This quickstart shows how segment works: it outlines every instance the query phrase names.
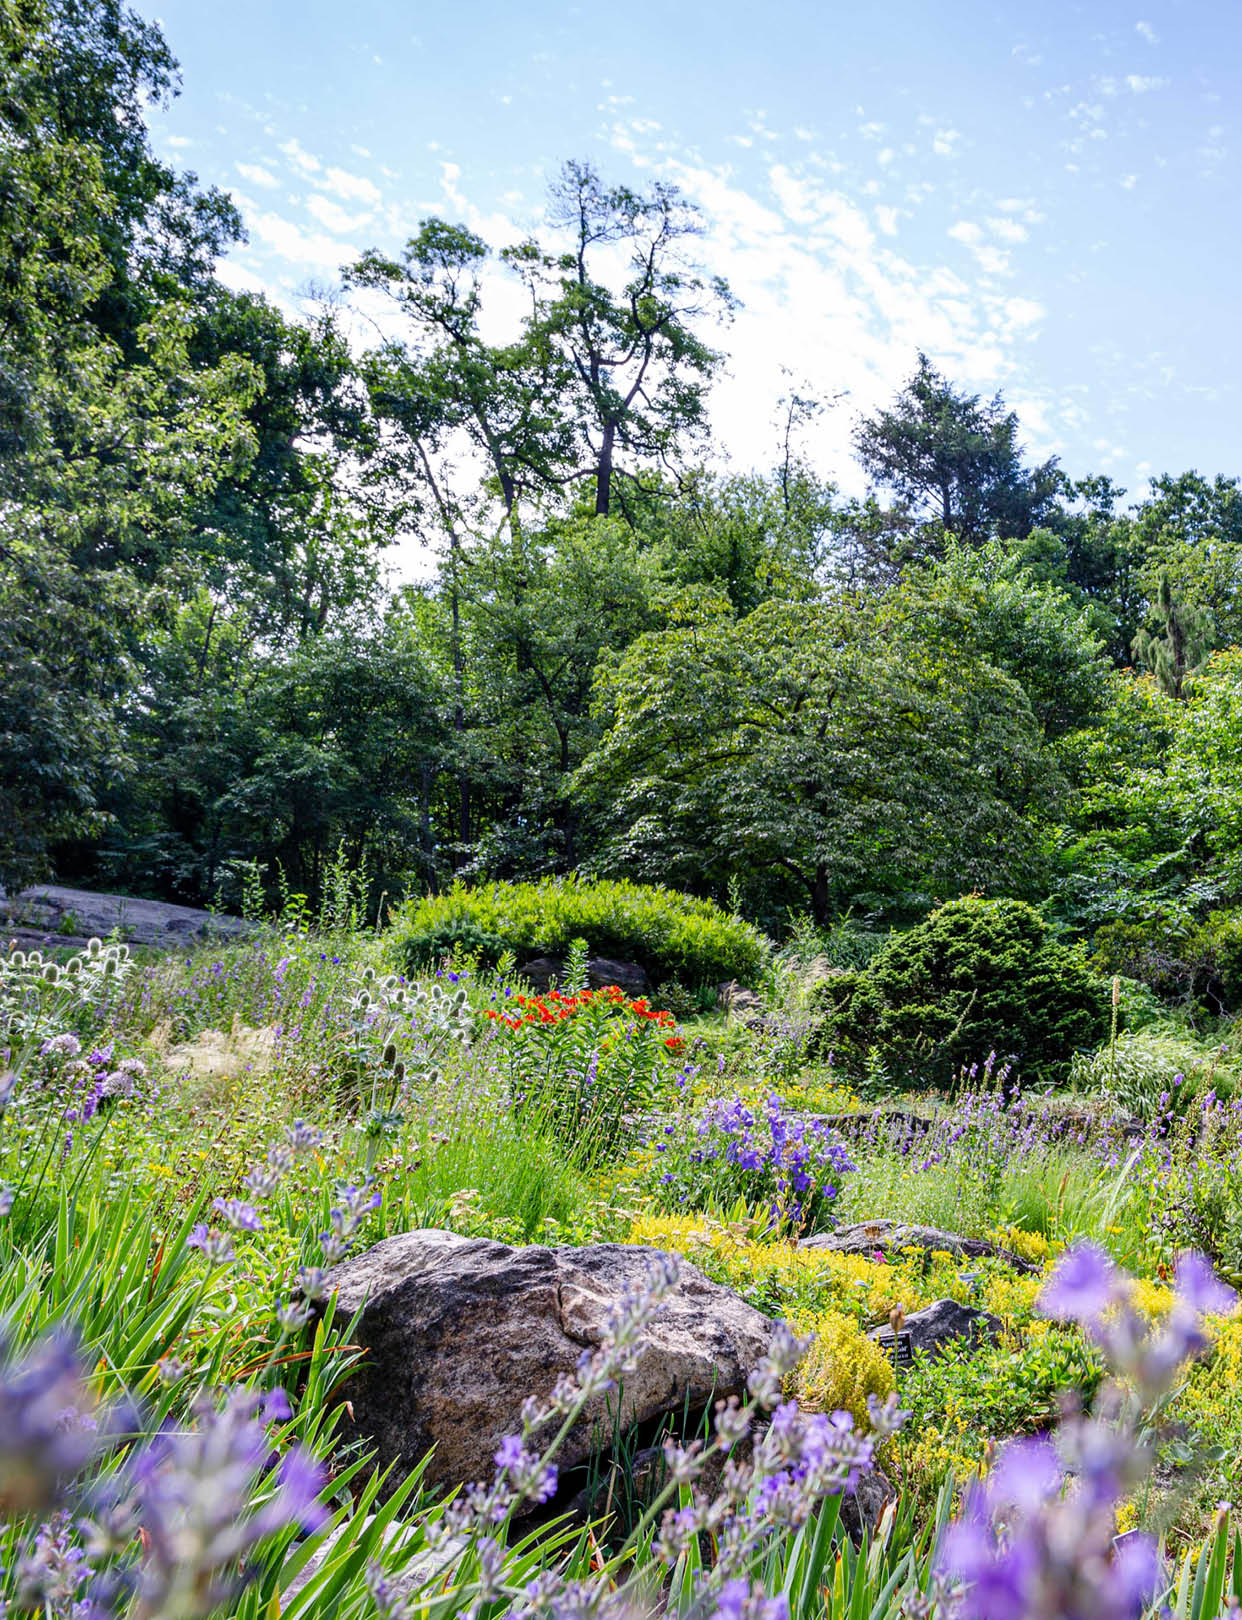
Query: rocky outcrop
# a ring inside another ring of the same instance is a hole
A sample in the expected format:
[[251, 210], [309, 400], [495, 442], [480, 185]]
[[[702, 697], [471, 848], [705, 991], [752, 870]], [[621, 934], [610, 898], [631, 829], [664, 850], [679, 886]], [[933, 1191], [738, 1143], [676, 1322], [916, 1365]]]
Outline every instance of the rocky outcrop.
[[[453, 1484], [490, 1477], [499, 1442], [518, 1430], [523, 1402], [548, 1397], [559, 1376], [573, 1372], [581, 1356], [601, 1343], [609, 1312], [643, 1285], [657, 1251], [629, 1245], [518, 1248], [438, 1230], [419, 1230], [394, 1236], [333, 1269], [329, 1284], [337, 1290], [337, 1320], [361, 1311], [355, 1335], [367, 1354], [345, 1389], [349, 1416], [342, 1432], [376, 1447], [380, 1467], [394, 1465], [396, 1479], [434, 1447], [427, 1483]], [[761, 1313], [681, 1260], [678, 1283], [639, 1338], [634, 1367], [619, 1392], [593, 1399], [557, 1456], [562, 1471], [584, 1461], [621, 1427], [705, 1409], [712, 1401], [743, 1390], [749, 1372], [768, 1348], [771, 1324]]]
[[81, 947], [92, 937], [118, 936], [136, 945], [160, 948], [200, 944], [208, 940], [236, 938], [253, 926], [243, 919], [170, 903], [41, 884], [11, 897], [0, 894], [0, 935], [26, 945]]
[[[640, 965], [601, 957], [591, 957], [587, 963], [588, 983], [595, 988], [615, 984], [632, 997], [645, 994], [649, 988], [648, 975]], [[563, 982], [566, 967], [562, 960], [551, 957], [540, 957], [526, 963], [519, 971], [539, 993], [545, 992], [556, 982]]]
[[[971, 1345], [999, 1341], [1003, 1325], [1000, 1319], [990, 1313], [946, 1298], [938, 1301], [906, 1318], [900, 1330], [897, 1349], [898, 1364], [907, 1364], [918, 1355], [937, 1357], [952, 1342], [961, 1340]], [[894, 1332], [890, 1324], [870, 1330], [869, 1336], [890, 1358], [893, 1354]]]
[[1014, 1270], [1028, 1274], [1035, 1274], [1040, 1268], [1012, 1252], [985, 1240], [965, 1237], [939, 1229], [886, 1219], [851, 1224], [804, 1240], [800, 1246], [809, 1249], [822, 1249], [848, 1255], [872, 1256], [878, 1253], [886, 1258], [904, 1249], [917, 1249], [928, 1253], [940, 1251], [965, 1259], [1000, 1258]]

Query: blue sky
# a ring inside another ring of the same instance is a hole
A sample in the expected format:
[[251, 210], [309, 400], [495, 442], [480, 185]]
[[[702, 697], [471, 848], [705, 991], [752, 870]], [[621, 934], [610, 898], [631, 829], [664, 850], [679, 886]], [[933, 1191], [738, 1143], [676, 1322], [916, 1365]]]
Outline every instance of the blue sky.
[[157, 15], [183, 68], [184, 94], [152, 121], [159, 150], [237, 197], [251, 236], [224, 267], [234, 285], [264, 289], [291, 309], [367, 245], [395, 249], [429, 212], [464, 221], [498, 244], [538, 226], [547, 181], [567, 156], [592, 158], [607, 178], [642, 184], [657, 176], [677, 183], [706, 213], [705, 259], [730, 280], [744, 306], [720, 341], [731, 361], [713, 404], [716, 449], [738, 465], [762, 465], [775, 455], [774, 404], [789, 380], [839, 400], [806, 445], [822, 469], [857, 490], [847, 457], [853, 419], [893, 393], [922, 347], [955, 379], [987, 394], [1000, 387], [1020, 413], [1032, 451], [1059, 454], [1068, 472], [1107, 471], [1136, 493], [1158, 471], [1242, 472], [1238, 427], [1242, 342], [1238, 290], [1242, 221], [1237, 194], [1242, 5], [1238, 0], [1108, 0], [1037, 5], [975, 0], [766, 0], [761, 5], [675, 0], [602, 6], [485, 0], [163, 0]]

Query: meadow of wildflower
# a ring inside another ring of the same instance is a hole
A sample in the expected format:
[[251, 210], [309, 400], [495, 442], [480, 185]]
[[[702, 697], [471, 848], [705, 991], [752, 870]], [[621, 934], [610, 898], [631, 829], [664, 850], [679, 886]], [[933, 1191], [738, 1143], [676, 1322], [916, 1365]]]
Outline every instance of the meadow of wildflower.
[[[312, 921], [296, 906], [235, 944], [161, 956], [94, 940], [85, 952], [5, 953], [0, 981], [4, 1060], [0, 1091], [0, 1584], [5, 1612], [74, 1617], [307, 1616], [714, 1616], [730, 1620], [1173, 1616], [1209, 1620], [1236, 1610], [1242, 1565], [1227, 1506], [1242, 1481], [1242, 1326], [1231, 1285], [1242, 1282], [1242, 1099], [1179, 1079], [1138, 1112], [1102, 1083], [1118, 1034], [1059, 1088], [1024, 1091], [1020, 1073], [986, 1052], [947, 1089], [888, 1095], [882, 1071], [847, 1084], [819, 1048], [799, 962], [775, 957], [764, 970], [762, 1018], [674, 1017], [659, 998], [588, 986], [584, 951], [570, 949], [561, 983], [539, 994], [504, 960], [490, 969], [464, 951], [408, 973], [389, 932]], [[437, 1490], [413, 1457], [396, 1485], [341, 1422], [364, 1347], [335, 1307], [332, 1267], [386, 1237], [421, 1227], [520, 1244], [639, 1243], [652, 1253], [647, 1284], [618, 1301], [604, 1343], [568, 1379], [532, 1395], [487, 1478]], [[639, 1340], [690, 1265], [772, 1318], [771, 1352], [751, 1373], [747, 1397], [665, 1433], [658, 1488], [585, 1512], [559, 1490], [557, 1448], [587, 1402], [624, 1381]], [[909, 1362], [873, 1336], [946, 1298], [988, 1313], [994, 1333]], [[805, 1240], [882, 1219], [934, 1230], [931, 1240], [838, 1250]], [[849, 1499], [862, 1480], [883, 1482], [874, 1512], [851, 1516]], [[973, 1258], [935, 1233], [983, 1241]]]

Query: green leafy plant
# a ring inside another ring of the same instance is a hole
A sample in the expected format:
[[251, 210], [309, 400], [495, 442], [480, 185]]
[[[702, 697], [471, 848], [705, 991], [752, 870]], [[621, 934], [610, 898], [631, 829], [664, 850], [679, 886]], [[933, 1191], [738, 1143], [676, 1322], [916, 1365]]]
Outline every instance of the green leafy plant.
[[391, 947], [403, 970], [412, 971], [437, 960], [451, 949], [471, 948], [482, 963], [494, 967], [505, 950], [512, 950], [520, 963], [547, 956], [564, 960], [575, 940], [584, 940], [591, 955], [636, 962], [656, 983], [675, 978], [692, 987], [733, 979], [753, 983], [765, 961], [767, 942], [755, 928], [708, 901], [660, 887], [625, 882], [550, 879], [537, 883], [496, 883], [471, 889], [459, 882], [446, 892], [411, 901], [395, 912]]

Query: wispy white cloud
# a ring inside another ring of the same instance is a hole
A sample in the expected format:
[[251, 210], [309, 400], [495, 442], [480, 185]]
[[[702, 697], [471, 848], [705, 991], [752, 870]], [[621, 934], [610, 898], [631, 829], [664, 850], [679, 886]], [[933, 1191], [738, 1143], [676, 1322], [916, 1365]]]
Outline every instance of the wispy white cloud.
[[932, 147], [933, 152], [938, 156], [947, 157], [955, 155], [958, 144], [962, 138], [961, 133], [955, 129], [937, 129], [933, 138]]
[[1135, 74], [1128, 74], [1125, 80], [1126, 87], [1134, 94], [1143, 94], [1163, 88], [1167, 82], [1164, 77]]
[[279, 187], [279, 180], [270, 170], [259, 164], [238, 161], [235, 165], [237, 172], [249, 183], [268, 189]]
[[362, 202], [374, 206], [381, 200], [381, 194], [377, 186], [367, 177], [350, 173], [337, 167], [328, 167], [315, 182], [324, 189], [345, 200]]
[[296, 222], [270, 211], [250, 213], [246, 219], [253, 235], [277, 256], [308, 268], [335, 272], [347, 261], [359, 257], [359, 249], [320, 232], [307, 232]]
[[306, 201], [307, 210], [317, 222], [335, 234], [349, 234], [367, 224], [373, 217], [369, 210], [356, 214], [350, 213], [328, 198], [318, 194], [311, 194]]
[[317, 173], [321, 167], [319, 159], [304, 149], [295, 137], [280, 144], [279, 150], [288, 158], [291, 164], [305, 174]]
[[1153, 25], [1149, 21], [1140, 20], [1135, 25], [1136, 32], [1150, 45], [1155, 46], [1159, 41], [1159, 36]]

